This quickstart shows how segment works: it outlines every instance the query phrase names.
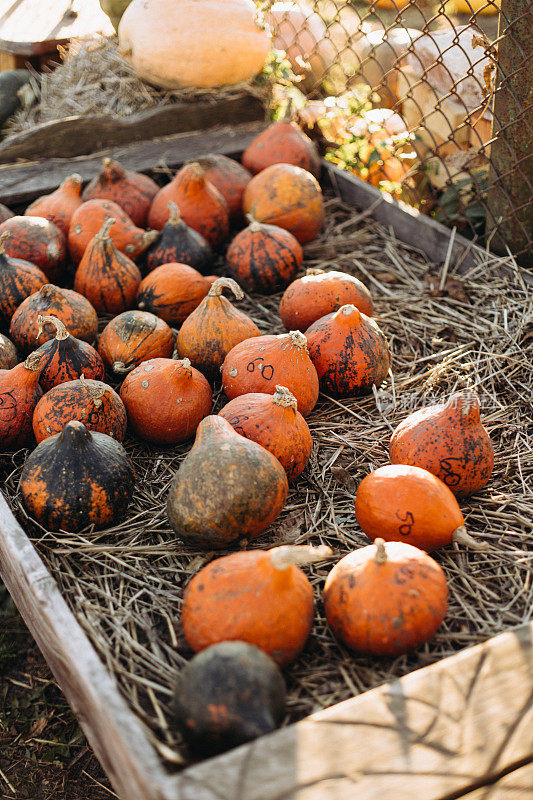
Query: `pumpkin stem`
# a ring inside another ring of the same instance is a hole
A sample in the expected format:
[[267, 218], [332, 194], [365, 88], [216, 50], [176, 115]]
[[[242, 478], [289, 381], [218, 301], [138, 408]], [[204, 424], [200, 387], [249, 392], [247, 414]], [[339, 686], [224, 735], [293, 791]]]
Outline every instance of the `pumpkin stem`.
[[181, 216], [179, 208], [177, 204], [170, 200], [167, 204], [170, 214], [167, 224], [175, 226], [181, 223]]
[[273, 397], [273, 402], [278, 405], [284, 407], [292, 407], [297, 412], [297, 400], [289, 390], [289, 389], [284, 386], [276, 385], [275, 390]]
[[250, 213], [246, 214], [246, 218], [249, 223], [249, 230], [253, 232], [259, 231], [262, 227], [262, 223], [255, 219], [255, 217]]
[[70, 335], [66, 327], [62, 321], [56, 317], [51, 315], [38, 315], [37, 320], [38, 329], [36, 338], [39, 338], [43, 332], [43, 325], [48, 322], [53, 324], [56, 330], [55, 339], [58, 341], [66, 340]]
[[106, 176], [106, 178], [112, 181], [115, 180], [115, 181], [125, 177], [125, 170], [120, 164], [109, 157], [103, 157], [103, 170]]
[[40, 370], [41, 361], [42, 357], [42, 353], [37, 352], [39, 351], [34, 351], [28, 355], [24, 363], [25, 368], [36, 372]]
[[375, 553], [374, 559], [376, 563], [381, 564], [385, 563], [387, 560], [387, 556], [385, 548], [385, 542], [382, 538], [377, 538], [374, 542], [377, 548], [376, 555]]
[[10, 237], [10, 232], [8, 231], [3, 231], [0, 235], [0, 254], [1, 254], [5, 253], [5, 244], [6, 240]]
[[178, 364], [180, 364], [182, 368], [192, 374], [192, 367], [190, 359], [186, 357], [177, 361]]
[[306, 276], [312, 276], [322, 274], [326, 273], [324, 272], [326, 271], [319, 268], [307, 268], [306, 272]]
[[460, 526], [454, 530], [452, 534], [452, 542], [465, 546], [474, 550], [483, 551], [490, 549], [490, 543], [479, 541], [468, 533], [465, 526]]
[[319, 562], [331, 558], [333, 554], [332, 550], [329, 546], [323, 545], [316, 547], [308, 545], [283, 545], [269, 550], [270, 561], [273, 567], [278, 570], [284, 570], [291, 566], [302, 566]]
[[233, 279], [225, 277], [221, 277], [214, 281], [208, 293], [209, 297], [220, 297], [224, 288], [230, 289], [233, 293], [236, 299], [240, 300], [244, 298], [244, 293], [238, 284]]
[[142, 235], [142, 241], [143, 249], [147, 249], [158, 237], [160, 234], [160, 232], [156, 230], [146, 230]]
[[291, 331], [287, 334], [290, 338], [293, 345], [299, 349], [307, 351], [307, 339], [305, 335], [299, 331]]
[[124, 362], [118, 361], [113, 363], [113, 371], [119, 374], [126, 374], [132, 371], [134, 365], [127, 366]]
[[89, 385], [85, 377], [82, 372], [79, 378], [80, 382], [87, 392], [89, 396], [97, 409], [103, 404], [101, 399], [105, 392], [107, 387], [94, 387]]
[[98, 241], [110, 239], [109, 233], [112, 226], [116, 222], [116, 218], [110, 218], [105, 220], [101, 228], [98, 232], [95, 237]]
[[82, 179], [81, 175], [77, 173], [73, 173], [73, 174], [67, 177], [60, 186], [74, 186], [79, 187], [82, 183]]
[[190, 167], [191, 176], [194, 180], [201, 181], [205, 181], [205, 170], [198, 161], [193, 161], [188, 164], [189, 169]]
[[478, 423], [480, 417], [479, 410], [480, 406], [478, 397], [476, 393], [470, 390], [466, 390], [452, 396], [451, 401], [454, 403], [459, 405], [461, 420], [464, 422]]

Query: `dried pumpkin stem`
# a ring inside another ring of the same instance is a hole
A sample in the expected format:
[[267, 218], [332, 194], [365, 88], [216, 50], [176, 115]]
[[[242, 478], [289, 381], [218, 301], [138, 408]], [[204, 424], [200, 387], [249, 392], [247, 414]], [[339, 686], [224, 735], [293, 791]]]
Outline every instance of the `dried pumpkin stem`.
[[119, 374], [126, 374], [132, 371], [134, 367], [134, 365], [127, 366], [124, 362], [118, 361], [113, 363], [113, 371]]
[[189, 358], [186, 357], [177, 361], [178, 364], [180, 364], [182, 368], [192, 374], [192, 367], [191, 362]]
[[305, 335], [299, 331], [290, 331], [287, 335], [289, 336], [293, 345], [298, 348], [303, 350], [307, 350], [307, 339]]
[[178, 225], [181, 221], [181, 216], [179, 208], [177, 204], [170, 200], [167, 204], [170, 214], [168, 219], [167, 224], [174, 225]]
[[270, 561], [273, 567], [278, 570], [284, 570], [293, 565], [298, 566], [302, 566], [319, 562], [331, 558], [333, 554], [332, 550], [329, 546], [323, 545], [315, 547], [308, 545], [283, 545], [269, 550]]
[[55, 339], [58, 341], [66, 340], [70, 335], [66, 327], [62, 321], [56, 317], [51, 315], [38, 315], [37, 320], [38, 331], [37, 332], [36, 338], [39, 338], [43, 332], [43, 327], [45, 323], [49, 323], [53, 324], [56, 330]]
[[246, 214], [246, 218], [249, 224], [249, 231], [254, 232], [260, 231], [262, 227], [262, 223], [255, 219], [255, 218], [251, 213]]
[[461, 417], [464, 421], [470, 414], [472, 410], [476, 408], [479, 404], [478, 397], [476, 393], [472, 391], [466, 391], [461, 394], [460, 401], [461, 399]]
[[0, 254], [5, 253], [5, 243], [10, 236], [10, 232], [8, 231], [3, 231], [0, 235]]
[[324, 274], [325, 272], [326, 271], [319, 268], [308, 268], [306, 271], [306, 276], [311, 276], [315, 275]]
[[275, 390], [273, 397], [273, 402], [278, 405], [284, 407], [292, 407], [296, 412], [297, 408], [297, 400], [289, 390], [289, 389], [283, 386], [276, 385]]
[[98, 408], [103, 404], [101, 399], [105, 393], [106, 389], [105, 387], [93, 387], [88, 384], [85, 377], [82, 373], [79, 378], [80, 382], [87, 392], [89, 396], [93, 402], [96, 408]]
[[81, 175], [78, 173], [73, 173], [73, 174], [69, 176], [64, 180], [62, 185], [67, 184], [81, 185], [83, 180]]
[[99, 240], [105, 240], [109, 238], [109, 234], [111, 226], [116, 223], [116, 218], [110, 218], [105, 220], [101, 228], [96, 235], [95, 239]]
[[465, 526], [460, 526], [454, 530], [452, 534], [452, 542], [456, 543], [477, 551], [484, 551], [490, 549], [489, 543], [483, 541], [479, 541], [468, 533]]
[[205, 174], [205, 170], [198, 161], [190, 162], [188, 166], [190, 167], [193, 174], [195, 178], [202, 178]]
[[377, 538], [374, 542], [377, 548], [376, 553], [374, 557], [375, 562], [379, 564], [384, 564], [387, 560], [387, 556], [385, 546], [385, 542], [382, 538]]
[[32, 352], [34, 353], [29, 354], [24, 362], [24, 368], [34, 371], [38, 371], [41, 364], [42, 354], [37, 351]]
[[141, 238], [142, 240], [142, 245], [144, 249], [148, 248], [158, 237], [160, 234], [160, 232], [156, 230], [148, 230], [143, 233]]
[[236, 299], [240, 300], [244, 298], [244, 293], [238, 284], [233, 279], [225, 277], [221, 277], [214, 281], [208, 293], [208, 297], [217, 297], [221, 296], [224, 288], [230, 289], [233, 293]]

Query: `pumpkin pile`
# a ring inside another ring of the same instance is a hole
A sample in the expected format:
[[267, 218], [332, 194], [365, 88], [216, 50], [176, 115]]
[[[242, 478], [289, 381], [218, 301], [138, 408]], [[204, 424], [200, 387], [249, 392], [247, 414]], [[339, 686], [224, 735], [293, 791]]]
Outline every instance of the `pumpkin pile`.
[[[273, 729], [283, 718], [284, 686], [278, 670], [297, 659], [313, 629], [314, 591], [301, 566], [335, 558], [329, 547], [281, 546], [266, 550], [243, 549], [279, 518], [292, 486], [302, 483], [314, 443], [309, 425], [320, 394], [341, 399], [375, 393], [391, 373], [391, 356], [385, 334], [373, 317], [374, 305], [368, 288], [352, 275], [336, 270], [305, 270], [305, 245], [321, 233], [325, 218], [315, 145], [291, 122], [274, 123], [243, 153], [243, 165], [212, 153], [184, 165], [164, 187], [108, 158], [84, 190], [74, 174], [56, 190], [0, 225], [0, 381], [0, 444], [5, 450], [38, 444], [28, 456], [19, 485], [26, 510], [42, 527], [56, 532], [111, 527], [124, 516], [134, 488], [134, 470], [122, 445], [127, 430], [148, 444], [168, 448], [192, 442], [177, 468], [164, 501], [170, 527], [179, 540], [199, 551], [235, 550], [204, 565], [186, 587], [181, 611], [184, 635], [197, 655], [180, 675], [174, 702], [176, 721], [194, 753], [214, 753]], [[322, 598], [332, 633], [352, 650], [374, 656], [398, 656], [427, 641], [445, 618], [448, 591], [443, 571], [428, 553], [450, 543], [483, 548], [467, 534], [458, 500], [485, 487], [495, 459], [475, 392], [462, 390], [442, 404], [417, 410], [397, 427], [390, 440], [390, 463], [363, 478], [354, 503], [357, 522], [373, 543], [345, 555], [329, 573]], [[286, 333], [269, 333], [238, 307], [245, 291], [267, 296], [284, 289], [278, 312]], [[214, 701], [232, 717], [224, 738], [209, 709]], [[218, 414], [213, 407], [213, 389], [227, 397]]]

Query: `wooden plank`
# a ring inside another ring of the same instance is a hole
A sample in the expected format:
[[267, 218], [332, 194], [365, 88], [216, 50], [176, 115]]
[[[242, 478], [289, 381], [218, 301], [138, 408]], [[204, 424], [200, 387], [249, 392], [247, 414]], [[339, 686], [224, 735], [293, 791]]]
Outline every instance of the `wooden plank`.
[[380, 800], [410, 796], [423, 800], [452, 800], [494, 783], [502, 776], [533, 761], [533, 625], [525, 625], [395, 681], [311, 716], [297, 724], [191, 768], [175, 778], [170, 800], [299, 800]]

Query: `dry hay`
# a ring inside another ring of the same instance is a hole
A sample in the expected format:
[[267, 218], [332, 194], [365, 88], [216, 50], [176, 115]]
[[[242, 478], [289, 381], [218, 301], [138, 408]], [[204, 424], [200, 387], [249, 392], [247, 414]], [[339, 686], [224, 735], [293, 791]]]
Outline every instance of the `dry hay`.
[[[446, 573], [450, 591], [449, 611], [439, 632], [418, 651], [393, 659], [360, 657], [334, 640], [324, 618], [320, 592], [333, 561], [307, 569], [315, 589], [317, 610], [311, 638], [297, 662], [285, 671], [289, 690], [286, 724], [526, 622], [533, 607], [531, 568], [533, 444], [532, 406], [533, 304], [511, 258], [506, 272], [501, 272], [502, 260], [487, 254], [485, 263], [459, 280], [451, 269], [439, 292], [443, 266], [430, 265], [420, 252], [397, 241], [392, 233], [369, 218], [330, 198], [325, 235], [306, 247], [306, 266], [339, 267], [369, 282], [375, 298], [377, 319], [389, 339], [393, 355], [393, 378], [367, 398], [338, 400], [322, 396], [309, 419], [315, 445], [308, 467], [292, 488], [286, 508], [274, 526], [249, 546], [263, 548], [282, 543], [329, 544], [338, 557], [368, 543], [354, 519], [353, 502], [357, 484], [367, 472], [387, 462], [389, 433], [413, 408], [444, 399], [457, 388], [474, 387], [480, 395], [484, 420], [496, 447], [496, 465], [488, 488], [462, 503], [468, 529], [492, 545], [485, 553], [451, 546], [433, 554]], [[25, 450], [6, 460], [4, 470], [10, 502], [57, 582], [64, 597], [136, 713], [147, 723], [150, 737], [167, 763], [182, 764], [183, 752], [169, 725], [171, 692], [177, 669], [192, 655], [180, 630], [179, 615], [183, 588], [200, 567], [217, 554], [196, 551], [183, 543], [169, 528], [164, 507], [168, 486], [188, 446], [164, 449], [147, 447], [129, 438], [126, 445], [137, 472], [137, 491], [126, 521], [105, 532], [49, 534], [27, 520], [16, 489]], [[264, 332], [281, 332], [277, 311], [279, 297], [249, 298], [243, 305]], [[224, 402], [219, 388], [215, 393], [217, 409]]]

